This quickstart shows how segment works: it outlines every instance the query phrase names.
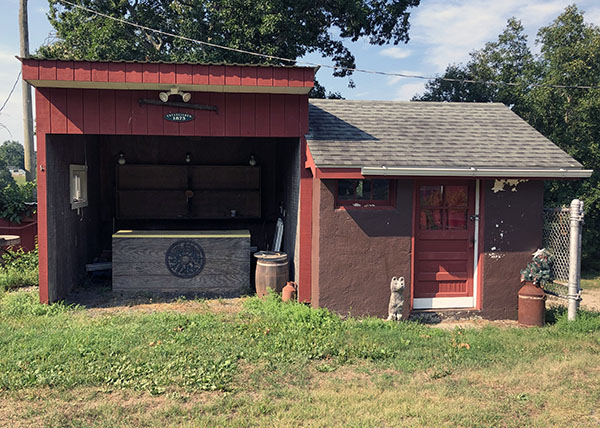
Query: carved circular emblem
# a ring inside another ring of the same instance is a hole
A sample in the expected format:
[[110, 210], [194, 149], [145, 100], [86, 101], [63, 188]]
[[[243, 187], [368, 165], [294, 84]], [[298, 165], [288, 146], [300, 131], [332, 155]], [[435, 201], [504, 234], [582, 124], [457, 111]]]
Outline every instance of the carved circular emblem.
[[203, 269], [205, 265], [205, 254], [201, 246], [190, 240], [182, 240], [174, 243], [169, 247], [166, 253], [165, 258], [166, 265], [169, 271], [175, 276], [181, 278], [191, 278], [197, 276]]

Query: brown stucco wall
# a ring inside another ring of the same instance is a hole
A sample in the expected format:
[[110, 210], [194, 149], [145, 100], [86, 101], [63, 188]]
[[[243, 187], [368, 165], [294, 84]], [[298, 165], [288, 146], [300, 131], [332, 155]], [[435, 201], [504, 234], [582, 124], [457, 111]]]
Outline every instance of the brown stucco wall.
[[518, 291], [520, 287], [520, 272], [531, 259], [533, 252], [542, 246], [543, 181], [539, 180], [523, 182], [514, 187], [506, 185], [503, 191], [493, 192], [494, 180], [482, 181], [484, 192], [484, 247], [482, 305], [482, 316], [491, 319], [517, 319]]
[[313, 197], [314, 205], [314, 214], [319, 216], [313, 223], [313, 245], [319, 248], [313, 249], [312, 304], [328, 308], [337, 312], [345, 314], [350, 313], [355, 316], [369, 315], [383, 317], [387, 315], [390, 293], [389, 289], [391, 277], [404, 276], [406, 283], [406, 299], [410, 289], [411, 249], [413, 186], [412, 180], [397, 180], [397, 195], [395, 209], [340, 209], [335, 207], [335, 180], [324, 180], [314, 179], [315, 185]]

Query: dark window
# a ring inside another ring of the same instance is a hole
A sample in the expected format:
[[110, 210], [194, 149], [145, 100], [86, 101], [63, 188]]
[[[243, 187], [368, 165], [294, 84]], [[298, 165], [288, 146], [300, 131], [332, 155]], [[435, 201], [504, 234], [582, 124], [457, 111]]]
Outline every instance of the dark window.
[[357, 206], [367, 207], [371, 205], [381, 206], [384, 205], [391, 205], [391, 201], [390, 180], [384, 179], [343, 179], [338, 181], [338, 190], [337, 195], [338, 205], [351, 206]]

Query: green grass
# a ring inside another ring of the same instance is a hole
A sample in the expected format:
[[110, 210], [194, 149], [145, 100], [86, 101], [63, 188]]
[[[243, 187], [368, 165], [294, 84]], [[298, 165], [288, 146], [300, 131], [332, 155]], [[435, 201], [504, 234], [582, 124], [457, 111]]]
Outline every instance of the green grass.
[[600, 273], [596, 272], [589, 272], [587, 273], [583, 273], [581, 277], [581, 288], [585, 290], [586, 289], [600, 289]]
[[3, 253], [0, 263], [0, 290], [5, 290], [22, 287], [36, 286], [39, 284], [38, 251], [37, 247], [34, 251], [26, 252], [20, 248], [16, 250], [10, 249]]
[[264, 300], [247, 298], [240, 313], [127, 312], [101, 313], [62, 304], [40, 305], [34, 292], [14, 291], [0, 295], [0, 423], [9, 417], [12, 426], [189, 426], [452, 426], [516, 426], [595, 426], [595, 408], [600, 397], [600, 314], [581, 311], [577, 321], [568, 324], [564, 311], [558, 307], [547, 313], [552, 324], [542, 329], [497, 328], [441, 330], [411, 322], [393, 323], [371, 318], [343, 320], [324, 309], [315, 310], [300, 304], [283, 304], [274, 296]]

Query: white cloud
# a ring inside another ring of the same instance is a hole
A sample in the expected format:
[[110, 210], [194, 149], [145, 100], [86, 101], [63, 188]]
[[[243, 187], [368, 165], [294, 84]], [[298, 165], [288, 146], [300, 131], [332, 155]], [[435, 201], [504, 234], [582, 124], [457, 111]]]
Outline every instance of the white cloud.
[[396, 46], [392, 47], [386, 48], [378, 52], [383, 56], [390, 57], [396, 59], [403, 59], [408, 57], [412, 55], [412, 51], [408, 49], [404, 49]]
[[530, 38], [530, 42], [533, 43], [537, 29], [553, 20], [573, 0], [530, 0], [526, 2], [519, 0], [506, 0], [493, 2], [476, 0], [450, 1], [437, 0], [417, 8], [413, 16], [411, 26], [411, 39], [425, 47], [425, 56], [424, 61], [434, 66], [437, 72], [442, 72], [448, 64], [468, 61], [470, 52], [480, 48], [487, 42], [495, 39], [500, 32], [504, 29], [507, 19], [513, 16], [521, 20]]
[[394, 101], [407, 101], [417, 94], [423, 93], [425, 88], [425, 81], [421, 81], [413, 83], [408, 83], [398, 86], [395, 93]]

